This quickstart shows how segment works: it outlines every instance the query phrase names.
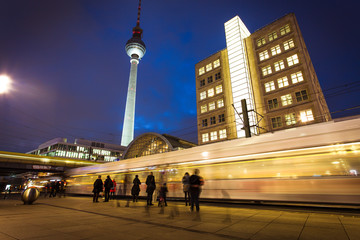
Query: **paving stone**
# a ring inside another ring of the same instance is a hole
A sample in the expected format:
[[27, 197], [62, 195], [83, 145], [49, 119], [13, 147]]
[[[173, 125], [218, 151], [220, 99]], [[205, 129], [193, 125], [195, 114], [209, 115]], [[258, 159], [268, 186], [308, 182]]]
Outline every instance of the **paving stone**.
[[335, 228], [337, 229], [329, 228], [309, 227], [305, 227], [302, 232], [299, 238], [299, 240], [312, 240], [316, 239], [317, 240], [330, 240], [328, 239], [335, 240], [344, 240], [349, 238], [343, 228]]

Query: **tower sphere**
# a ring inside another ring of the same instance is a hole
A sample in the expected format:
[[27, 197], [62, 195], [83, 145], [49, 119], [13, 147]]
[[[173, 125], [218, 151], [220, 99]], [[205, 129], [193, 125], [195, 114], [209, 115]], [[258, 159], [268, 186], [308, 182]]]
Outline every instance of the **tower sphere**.
[[[128, 56], [132, 58], [134, 58], [141, 59], [145, 54], [146, 50], [145, 43], [140, 39], [142, 38], [133, 37], [127, 41], [125, 48], [126, 51]], [[137, 56], [134, 56], [135, 55]]]

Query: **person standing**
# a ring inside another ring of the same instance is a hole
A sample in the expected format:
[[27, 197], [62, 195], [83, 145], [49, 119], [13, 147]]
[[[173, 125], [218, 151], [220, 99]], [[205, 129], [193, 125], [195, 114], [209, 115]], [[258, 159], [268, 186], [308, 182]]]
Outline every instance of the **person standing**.
[[150, 172], [150, 175], [148, 175], [146, 180], [147, 190], [146, 188], [147, 196], [147, 205], [149, 206], [153, 205], [152, 203], [153, 193], [156, 188], [155, 179], [154, 175], [153, 177], [153, 172]]
[[93, 201], [94, 202], [98, 202], [98, 198], [101, 191], [102, 193], [103, 189], [103, 181], [101, 180], [101, 176], [100, 174], [94, 183], [93, 194], [94, 192]]
[[185, 196], [185, 205], [187, 206], [189, 201], [189, 206], [190, 204], [190, 197], [189, 193], [190, 185], [190, 176], [188, 172], [186, 172], [183, 177], [182, 180], [183, 185], [183, 189]]
[[204, 183], [204, 181], [202, 177], [198, 175], [200, 173], [199, 169], [195, 169], [194, 172], [194, 174], [190, 176], [190, 201], [191, 205], [190, 209], [192, 212], [194, 208], [194, 204], [196, 206], [196, 210], [198, 213], [200, 209], [199, 206], [199, 196], [201, 191], [201, 187]]
[[159, 201], [158, 206], [167, 206], [166, 195], [168, 191], [167, 185], [165, 182], [162, 187], [161, 185], [161, 187], [159, 193]]
[[109, 200], [110, 195], [110, 191], [113, 186], [113, 183], [109, 175], [108, 175], [106, 180], [105, 181], [104, 185], [105, 191], [105, 198], [104, 202], [108, 202]]
[[110, 199], [115, 199], [116, 187], [116, 182], [114, 178], [112, 181], [113, 185], [111, 189], [110, 190]]
[[139, 196], [140, 188], [141, 183], [138, 177], [138, 175], [136, 175], [133, 181], [133, 186], [131, 190], [131, 193], [133, 197], [133, 202], [137, 202], [138, 196]]

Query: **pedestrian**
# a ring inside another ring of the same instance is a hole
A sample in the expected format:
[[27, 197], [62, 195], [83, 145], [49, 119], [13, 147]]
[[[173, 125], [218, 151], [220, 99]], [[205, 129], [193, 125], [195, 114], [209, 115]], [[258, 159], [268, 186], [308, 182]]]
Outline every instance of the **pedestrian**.
[[159, 193], [159, 199], [158, 206], [165, 206], [163, 205], [167, 206], [166, 195], [168, 191], [167, 185], [165, 182], [161, 187]]
[[111, 189], [110, 190], [110, 199], [115, 199], [116, 187], [116, 182], [114, 178], [112, 181], [113, 185]]
[[148, 175], [146, 180], [147, 190], [146, 188], [147, 196], [147, 205], [149, 206], [153, 205], [152, 203], [153, 193], [156, 188], [155, 179], [154, 175], [153, 177], [153, 172], [150, 172], [150, 175]]
[[59, 194], [60, 190], [60, 182], [56, 180], [55, 182], [55, 186], [54, 197], [55, 197], [57, 193], [60, 198], [60, 192]]
[[187, 206], [189, 201], [189, 206], [190, 204], [190, 197], [189, 193], [190, 185], [190, 176], [188, 172], [186, 172], [183, 177], [182, 179], [183, 187], [183, 191], [185, 195], [185, 205]]
[[105, 191], [105, 198], [104, 202], [108, 202], [109, 200], [110, 195], [110, 191], [113, 186], [113, 183], [109, 175], [108, 175], [106, 180], [105, 181], [104, 185]]
[[194, 174], [190, 176], [190, 201], [191, 205], [190, 209], [192, 212], [194, 208], [194, 204], [196, 206], [196, 210], [198, 213], [200, 209], [199, 206], [199, 196], [201, 192], [201, 187], [204, 183], [204, 181], [202, 177], [198, 175], [200, 173], [199, 169], [195, 169], [194, 172]]
[[51, 183], [47, 182], [44, 188], [45, 188], [45, 193], [44, 197], [46, 198], [48, 194], [49, 192], [50, 194], [50, 187], [51, 189], [50, 184]]
[[101, 176], [100, 174], [94, 183], [93, 194], [94, 192], [93, 198], [93, 202], [98, 202], [98, 198], [101, 191], [102, 193], [103, 189], [103, 181], [101, 180]]
[[53, 181], [51, 181], [50, 186], [50, 193], [49, 198], [54, 197], [55, 197], [55, 187], [56, 183]]
[[138, 177], [138, 175], [136, 175], [133, 181], [133, 186], [131, 190], [131, 193], [133, 197], [133, 202], [137, 202], [138, 200], [139, 193], [140, 191], [140, 187], [141, 183]]

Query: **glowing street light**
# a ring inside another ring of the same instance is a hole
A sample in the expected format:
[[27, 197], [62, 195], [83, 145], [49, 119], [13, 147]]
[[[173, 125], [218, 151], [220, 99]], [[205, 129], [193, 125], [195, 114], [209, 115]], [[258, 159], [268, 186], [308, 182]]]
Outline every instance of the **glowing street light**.
[[0, 75], [0, 94], [3, 94], [9, 91], [10, 87], [11, 79], [6, 75]]

